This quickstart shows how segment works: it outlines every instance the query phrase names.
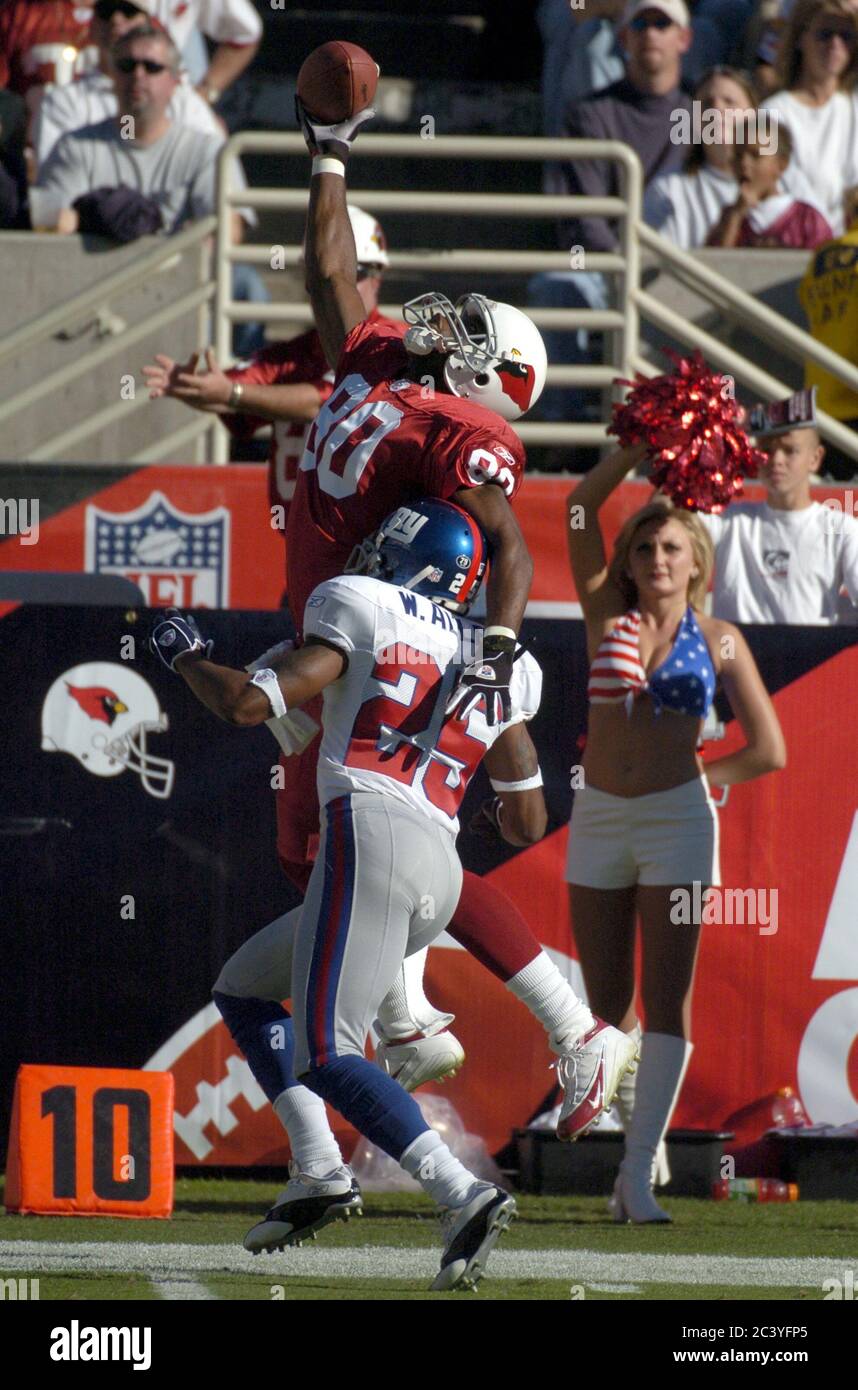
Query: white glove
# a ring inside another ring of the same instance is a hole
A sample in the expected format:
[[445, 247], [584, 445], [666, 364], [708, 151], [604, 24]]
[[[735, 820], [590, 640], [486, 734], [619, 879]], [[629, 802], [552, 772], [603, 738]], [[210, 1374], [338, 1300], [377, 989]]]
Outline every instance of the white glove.
[[316, 121], [307, 111], [300, 99], [296, 95], [295, 102], [296, 116], [310, 153], [314, 155], [318, 153], [331, 155], [346, 160], [361, 126], [376, 115], [374, 108], [368, 107], [342, 122], [334, 125], [326, 125]]

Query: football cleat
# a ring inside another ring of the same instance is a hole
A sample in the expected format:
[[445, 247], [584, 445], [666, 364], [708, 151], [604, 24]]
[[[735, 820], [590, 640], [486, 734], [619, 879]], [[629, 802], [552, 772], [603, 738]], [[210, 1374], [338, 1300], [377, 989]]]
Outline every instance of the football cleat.
[[465, 1060], [465, 1054], [462, 1045], [451, 1032], [445, 1030], [428, 1037], [419, 1035], [400, 1041], [387, 1041], [382, 1035], [376, 1050], [376, 1060], [385, 1072], [399, 1082], [407, 1092], [412, 1092], [420, 1086], [434, 1081], [441, 1083], [446, 1078], [455, 1075]]
[[602, 1112], [611, 1106], [623, 1076], [633, 1069], [639, 1056], [639, 1045], [635, 1038], [594, 1017], [593, 1027], [560, 1055], [556, 1065], [558, 1078], [564, 1092], [556, 1130], [557, 1138], [563, 1141], [572, 1141], [581, 1137], [591, 1129]]
[[440, 1217], [444, 1239], [444, 1246], [439, 1273], [430, 1287], [432, 1291], [447, 1291], [455, 1289], [475, 1289], [484, 1274], [487, 1260], [498, 1240], [516, 1215], [516, 1203], [512, 1196], [494, 1185], [482, 1182], [477, 1184], [476, 1194], [464, 1207], [443, 1210]]
[[323, 1180], [301, 1172], [293, 1162], [290, 1166], [290, 1181], [264, 1219], [250, 1230], [243, 1241], [244, 1248], [252, 1253], [271, 1252], [290, 1246], [300, 1245], [305, 1238], [315, 1239], [316, 1232], [335, 1220], [348, 1220], [352, 1214], [361, 1215], [362, 1199], [359, 1186], [350, 1169], [346, 1166]]

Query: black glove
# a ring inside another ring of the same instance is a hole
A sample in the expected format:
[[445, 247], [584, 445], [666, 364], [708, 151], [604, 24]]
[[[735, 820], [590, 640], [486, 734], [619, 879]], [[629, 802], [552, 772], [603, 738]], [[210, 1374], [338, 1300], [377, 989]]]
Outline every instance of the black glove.
[[488, 797], [473, 816], [469, 824], [469, 831], [480, 839], [494, 844], [497, 838], [503, 835], [501, 822], [502, 802], [500, 796]]
[[465, 668], [447, 706], [447, 715], [455, 711], [458, 719], [464, 720], [480, 701], [484, 700], [486, 723], [491, 726], [509, 721], [511, 714], [510, 684], [513, 668], [515, 644], [514, 639], [503, 637], [490, 637], [485, 639], [482, 658], [472, 663]]
[[205, 657], [209, 658], [214, 645], [212, 640], [205, 641], [202, 637], [196, 623], [192, 617], [184, 617], [177, 608], [168, 608], [165, 613], [165, 617], [156, 623], [150, 636], [149, 643], [150, 649], [170, 670], [175, 671], [175, 662], [178, 657], [190, 651], [202, 651]]
[[295, 101], [296, 118], [304, 136], [309, 152], [314, 155], [318, 153], [333, 156], [344, 161], [348, 158], [352, 144], [358, 133], [361, 125], [375, 116], [375, 109], [369, 106], [343, 122], [333, 125], [325, 125], [310, 115], [297, 95]]

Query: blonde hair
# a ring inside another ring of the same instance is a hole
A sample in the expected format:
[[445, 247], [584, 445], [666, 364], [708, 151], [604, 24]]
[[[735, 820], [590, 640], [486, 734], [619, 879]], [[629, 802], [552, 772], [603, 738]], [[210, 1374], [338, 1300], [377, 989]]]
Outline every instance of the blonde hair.
[[850, 91], [854, 85], [858, 74], [858, 19], [847, 0], [797, 0], [781, 42], [778, 65], [781, 88], [791, 90], [798, 84], [803, 60], [800, 44], [804, 35], [815, 20], [831, 16], [847, 22], [853, 34], [852, 51], [849, 65], [839, 81], [839, 90]]
[[609, 578], [621, 591], [631, 607], [638, 602], [637, 587], [627, 573], [630, 550], [635, 536], [641, 527], [652, 520], [662, 524], [670, 520], [678, 521], [688, 532], [694, 560], [698, 570], [697, 577], [689, 581], [687, 599], [693, 608], [701, 612], [714, 566], [714, 547], [707, 529], [697, 514], [677, 506], [667, 497], [655, 498], [626, 520], [617, 537], [608, 572]]

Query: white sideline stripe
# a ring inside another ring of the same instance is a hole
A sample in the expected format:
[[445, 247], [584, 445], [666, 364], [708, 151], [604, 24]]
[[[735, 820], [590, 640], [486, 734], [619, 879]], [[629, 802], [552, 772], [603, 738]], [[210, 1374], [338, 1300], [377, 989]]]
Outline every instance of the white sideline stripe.
[[149, 1281], [160, 1298], [167, 1300], [187, 1300], [204, 1301], [217, 1300], [217, 1296], [208, 1289], [205, 1285], [190, 1278], [181, 1278], [165, 1279], [153, 1277]]
[[[440, 1249], [377, 1247], [286, 1250], [275, 1255], [255, 1257], [233, 1245], [93, 1243], [51, 1243], [35, 1241], [0, 1241], [0, 1271], [35, 1273], [110, 1271], [182, 1278], [217, 1272], [334, 1278], [431, 1278], [437, 1271]], [[496, 1250], [490, 1261], [494, 1277], [570, 1280], [579, 1283], [648, 1283], [790, 1287], [821, 1287], [825, 1277], [842, 1277], [843, 1257], [793, 1258], [650, 1254], [572, 1250]]]

